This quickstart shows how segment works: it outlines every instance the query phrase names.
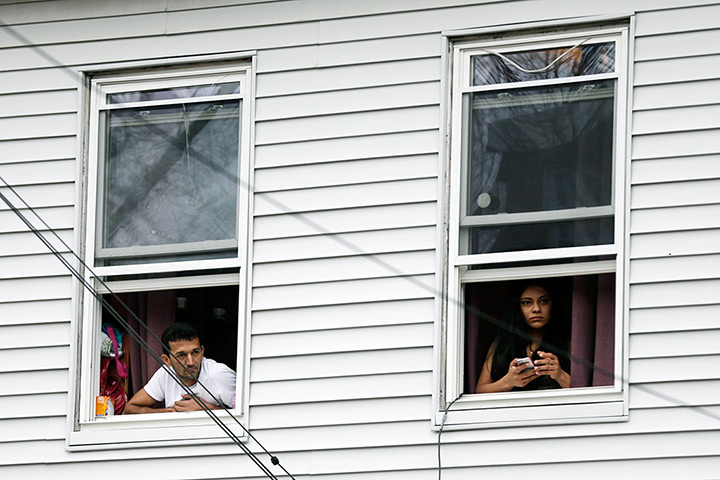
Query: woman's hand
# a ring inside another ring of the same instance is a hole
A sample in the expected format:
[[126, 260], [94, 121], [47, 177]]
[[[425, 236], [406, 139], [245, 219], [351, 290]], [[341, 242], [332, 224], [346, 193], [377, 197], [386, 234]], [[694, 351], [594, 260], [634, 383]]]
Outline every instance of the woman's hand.
[[516, 387], [520, 388], [524, 387], [534, 379], [537, 378], [537, 374], [533, 368], [529, 368], [527, 364], [518, 366], [517, 363], [518, 359], [516, 358], [509, 364], [508, 372], [502, 380], [505, 382], [509, 390]]
[[537, 376], [533, 368], [528, 368], [528, 364], [519, 366], [517, 364], [518, 358], [513, 359], [509, 365], [507, 374], [500, 379], [494, 382], [492, 380], [491, 373], [492, 367], [493, 347], [489, 351], [482, 369], [481, 374], [476, 385], [475, 393], [482, 393], [505, 392], [512, 390], [515, 387], [524, 387]]
[[539, 360], [534, 361], [536, 374], [541, 375], [547, 375], [557, 382], [563, 388], [568, 388], [570, 385], [570, 375], [565, 372], [561, 367], [558, 357], [554, 354], [549, 352], [538, 351]]

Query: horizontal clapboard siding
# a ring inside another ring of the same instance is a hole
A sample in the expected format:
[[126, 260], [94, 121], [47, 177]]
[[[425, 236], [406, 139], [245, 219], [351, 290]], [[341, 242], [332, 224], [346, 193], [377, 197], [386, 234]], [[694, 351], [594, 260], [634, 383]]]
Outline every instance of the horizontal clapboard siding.
[[715, 302], [703, 305], [677, 306], [631, 310], [629, 328], [631, 333], [682, 331], [710, 329], [717, 327], [717, 317], [720, 313], [720, 302]]
[[[713, 268], [720, 253], [716, 241], [720, 225], [715, 219], [720, 199], [712, 190], [718, 177], [720, 124], [714, 119], [720, 106], [719, 29], [708, 16], [720, 14], [720, 5], [709, 5], [638, 15], [634, 73], [630, 221], [629, 372], [631, 417], [643, 416], [647, 412], [664, 412], [668, 421], [704, 419], [712, 431], [718, 427], [717, 400], [711, 395], [720, 377], [713, 371], [720, 366], [720, 349], [711, 343], [718, 338], [720, 296], [717, 292], [718, 270]], [[667, 461], [656, 463], [670, 468], [661, 475], [672, 475], [671, 471], [684, 463], [677, 454], [667, 453]], [[699, 460], [697, 472], [704, 471]], [[708, 458], [717, 458], [717, 453], [710, 453]], [[701, 477], [710, 473], [692, 473]]]
[[437, 159], [435, 155], [425, 154], [363, 159], [308, 165], [289, 166], [260, 169], [256, 170], [254, 183], [255, 191], [264, 193], [279, 190], [283, 190], [324, 187], [334, 185], [355, 183], [359, 184], [364, 183], [391, 181], [398, 181], [425, 178], [430, 178], [437, 175]]
[[[294, 475], [360, 480], [436, 478], [438, 434], [430, 429], [436, 357], [438, 258], [442, 230], [445, 90], [441, 31], [635, 11], [630, 167], [628, 369], [630, 421], [626, 422], [445, 432], [442, 437], [443, 473], [452, 478], [509, 477], [531, 468], [537, 475], [602, 477], [613, 476], [717, 476], [720, 363], [720, 273], [720, 196], [720, 30], [717, 25], [720, 5], [710, 0], [609, 0], [604, 2], [433, 0], [348, 1], [153, 0], [121, 2], [21, 2], [2, 5], [0, 37], [0, 173], [70, 246], [76, 247], [77, 187], [84, 106], [80, 105], [78, 66], [236, 51], [256, 51], [251, 279], [249, 340], [248, 421], [252, 430]], [[256, 467], [229, 444], [70, 452], [65, 449], [71, 368], [74, 283], [62, 266], [5, 206], [0, 203], [0, 441], [2, 476], [100, 476], [111, 466], [126, 475], [195, 479], [262, 478]], [[55, 244], [69, 259], [67, 247]]]
[[720, 178], [720, 156], [711, 154], [702, 156], [687, 156], [651, 159], [634, 161], [632, 165], [632, 178], [635, 185], [650, 183], [658, 183], [668, 181], [681, 181]]
[[26, 303], [19, 302], [13, 303], [0, 303], [0, 325], [36, 324], [47, 323], [54, 323], [58, 321], [65, 321], [69, 322], [71, 318], [71, 303], [65, 299], [45, 299]]
[[[72, 303], [74, 288], [70, 274], [4, 202], [0, 202], [0, 365], [0, 442], [5, 464], [22, 463], [23, 454], [11, 454], [37, 442], [64, 443], [69, 409]], [[23, 27], [0, 27], [0, 86], [0, 176], [13, 190], [0, 183], [0, 191], [66, 259], [73, 261], [68, 248], [75, 248], [76, 183], [78, 168], [78, 123], [81, 110], [78, 106], [78, 77], [76, 72], [54, 65], [47, 69], [28, 71], [12, 60], [13, 55], [42, 58], [42, 52], [31, 48], [5, 49], [32, 38], [16, 36]], [[13, 9], [20, 5], [3, 5], [0, 9], [0, 20], [6, 22], [6, 7]]]
[[298, 144], [281, 144], [261, 147], [256, 148], [256, 168], [280, 166], [299, 165], [322, 162], [335, 162], [349, 160], [360, 160], [368, 158], [379, 158], [427, 154], [437, 154], [437, 132], [431, 130], [416, 132], [391, 133], [367, 137], [356, 137], [305, 142]]
[[[289, 238], [280, 238], [257, 241], [255, 243], [254, 257], [257, 264], [268, 262], [292, 259], [319, 258], [324, 258], [355, 255], [370, 255], [395, 251], [402, 252], [416, 250], [425, 250], [434, 248], [436, 243], [436, 233], [433, 225], [398, 229], [360, 232]], [[288, 250], [291, 245], [293, 250]]]
[[430, 34], [275, 50], [258, 60], [257, 121], [254, 222], [253, 309], [249, 400], [251, 425], [260, 431], [328, 425], [343, 428], [360, 428], [369, 421], [389, 423], [427, 420], [432, 381], [432, 350], [436, 256], [438, 181], [438, 133], [441, 125], [440, 98], [440, 46]]
[[75, 158], [76, 137], [74, 136], [57, 137], [45, 139], [32, 139], [8, 140], [0, 142], [0, 164], [15, 163], [23, 162], [28, 163], [38, 161]]
[[290, 316], [281, 310], [268, 310], [256, 312], [253, 318], [252, 331], [256, 338], [263, 334], [326, 330], [387, 325], [411, 324], [418, 323], [418, 318], [426, 318], [427, 312], [433, 308], [433, 298], [428, 298], [423, 300], [393, 300], [385, 302], [365, 303], [359, 308], [353, 304], [342, 304], [318, 307], [316, 306], [292, 309]]
[[435, 256], [432, 250], [424, 252], [419, 252], [388, 254], [360, 255], [351, 258], [314, 260], [307, 260], [259, 265], [256, 269], [254, 279], [254, 285], [258, 287], [269, 286], [280, 284], [286, 285], [354, 279], [377, 278], [403, 275], [432, 274], [435, 267]]
[[74, 114], [76, 110], [77, 98], [78, 94], [76, 89], [61, 90], [28, 93], [8, 94], [5, 90], [0, 97], [0, 118], [19, 116], [36, 116], [52, 114]]
[[358, 303], [395, 300], [400, 299], [413, 299], [432, 298], [435, 293], [433, 275], [401, 277], [338, 281], [321, 283], [289, 286], [258, 287], [253, 289], [253, 307], [255, 311], [271, 309], [305, 307], [317, 305], [335, 305], [349, 303]]
[[353, 208], [370, 207], [380, 205], [393, 205], [405, 203], [415, 203], [436, 201], [437, 195], [437, 178], [422, 179], [369, 183], [358, 185], [345, 185], [334, 187], [317, 187], [310, 189], [295, 190], [256, 195], [254, 213], [256, 218], [277, 214], [299, 213], [332, 210], [345, 210]]
[[[359, 207], [352, 210], [352, 215], [348, 215], [348, 211], [334, 210], [296, 214], [291, 211], [286, 215], [261, 217], [255, 218], [255, 239], [260, 240], [315, 235], [321, 235], [376, 230], [397, 229], [435, 225], [437, 210], [434, 202], [424, 202], [401, 205], [386, 205], [374, 207]], [[348, 251], [356, 251], [351, 245], [344, 245]]]

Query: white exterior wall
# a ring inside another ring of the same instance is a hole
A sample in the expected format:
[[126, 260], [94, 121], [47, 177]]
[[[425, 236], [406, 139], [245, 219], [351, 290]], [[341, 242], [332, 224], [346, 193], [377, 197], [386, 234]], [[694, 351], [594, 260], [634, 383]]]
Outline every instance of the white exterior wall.
[[[457, 479], [527, 474], [590, 478], [630, 473], [636, 477], [715, 477], [720, 463], [720, 320], [720, 24], [720, 2], [683, 0], [529, 1], [323, 0], [258, 2], [217, 0], [93, 2], [87, 1], [0, 3], [0, 118], [0, 173], [71, 246], [79, 245], [76, 223], [82, 149], [78, 136], [83, 122], [77, 72], [79, 66], [231, 51], [257, 51], [251, 337], [248, 422], [253, 433], [296, 477], [426, 479], [437, 478], [437, 433], [431, 430], [435, 326], [440, 321], [432, 292], [439, 284], [442, 170], [444, 166], [442, 31], [593, 15], [635, 14], [629, 229], [629, 422], [542, 427], [454, 431], [442, 433], [443, 477]], [[73, 284], [70, 276], [4, 205], [0, 205], [0, 474], [5, 478], [98, 477], [110, 471], [161, 478], [262, 478], [260, 471], [231, 444], [68, 452], [65, 445], [72, 358]], [[684, 408], [646, 391], [643, 386], [704, 410]], [[273, 202], [280, 202], [303, 217], [286, 214]]]

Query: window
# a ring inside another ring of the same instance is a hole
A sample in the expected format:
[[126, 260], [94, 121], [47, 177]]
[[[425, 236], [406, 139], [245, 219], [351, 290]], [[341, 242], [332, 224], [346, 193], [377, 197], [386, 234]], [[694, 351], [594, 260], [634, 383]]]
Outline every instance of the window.
[[[455, 42], [452, 47], [451, 133], [449, 190], [450, 204], [446, 330], [446, 357], [444, 361], [444, 405], [459, 397], [444, 424], [487, 426], [585, 421], [589, 418], [622, 419], [626, 413], [622, 381], [623, 260], [627, 83], [627, 28], [610, 27], [594, 30], [508, 34]], [[485, 362], [513, 320], [509, 312], [520, 312], [518, 292], [512, 293], [515, 285], [532, 280], [552, 290], [553, 341], [572, 382], [567, 388], [475, 394], [475, 387]]]
[[[86, 263], [92, 266], [85, 278], [120, 315], [140, 332], [143, 339], [159, 354], [163, 347], [138, 321], [138, 317], [159, 338], [164, 328], [181, 320], [195, 326], [205, 347], [205, 356], [226, 364], [238, 373], [235, 411], [242, 416], [243, 344], [249, 196], [247, 187], [249, 158], [249, 64], [225, 61], [216, 65], [193, 66], [106, 73], [89, 76], [89, 100], [86, 234], [84, 244]], [[115, 429], [113, 441], [134, 441], [135, 435], [126, 432], [118, 437], [116, 432], [147, 427], [157, 421], [183, 429], [181, 438], [221, 437], [222, 432], [199, 414], [156, 414], [95, 419], [95, 396], [99, 394], [101, 373], [100, 331], [111, 327], [123, 337], [123, 353], [118, 363], [111, 362], [110, 369], [128, 370], [126, 379], [120, 379], [130, 399], [160, 366], [91, 293], [85, 291], [82, 304], [82, 336], [80, 369], [73, 434], [85, 433], [75, 444], [103, 443], [103, 429]], [[149, 435], [145, 431], [141, 440], [163, 440], [175, 436], [170, 431]]]

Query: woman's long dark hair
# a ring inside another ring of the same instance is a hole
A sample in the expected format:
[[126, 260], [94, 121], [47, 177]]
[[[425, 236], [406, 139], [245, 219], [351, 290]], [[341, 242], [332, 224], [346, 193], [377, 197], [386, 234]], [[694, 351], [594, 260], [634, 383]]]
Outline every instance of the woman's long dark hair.
[[532, 342], [530, 335], [530, 328], [526, 321], [521, 309], [520, 300], [522, 293], [529, 287], [539, 287], [544, 289], [550, 296], [552, 300], [551, 315], [550, 320], [543, 330], [542, 339], [538, 349], [544, 351], [551, 352], [559, 357], [562, 369], [569, 373], [570, 366], [567, 352], [569, 341], [568, 325], [566, 312], [555, 291], [553, 282], [545, 280], [528, 280], [516, 282], [513, 285], [504, 316], [505, 328], [500, 328], [494, 346], [491, 374], [492, 380], [496, 381], [507, 374], [509, 365], [514, 358], [521, 358], [527, 356], [526, 349]]

